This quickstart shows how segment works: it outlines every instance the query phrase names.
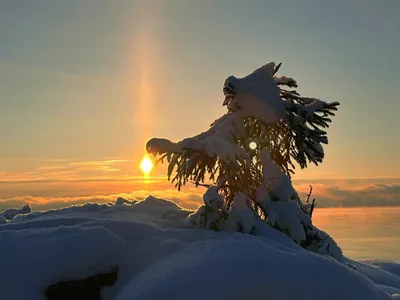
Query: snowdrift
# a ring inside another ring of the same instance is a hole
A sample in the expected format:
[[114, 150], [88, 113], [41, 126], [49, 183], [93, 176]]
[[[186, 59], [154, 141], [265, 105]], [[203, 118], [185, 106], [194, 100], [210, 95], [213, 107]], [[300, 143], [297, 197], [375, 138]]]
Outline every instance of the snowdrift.
[[236, 233], [218, 232], [196, 229], [183, 229], [183, 220], [192, 212], [183, 209], [172, 202], [150, 196], [144, 200], [137, 202], [120, 201], [103, 205], [93, 203], [56, 210], [18, 215], [13, 219], [5, 221], [0, 226], [0, 290], [3, 299], [43, 299], [46, 287], [62, 280], [77, 280], [119, 268], [118, 278], [114, 286], [102, 288], [103, 299], [131, 300], [172, 299], [283, 299], [400, 299], [400, 265], [384, 261], [367, 261], [357, 262], [348, 260], [344, 263], [305, 250], [281, 233], [265, 224], [258, 224], [258, 236]]

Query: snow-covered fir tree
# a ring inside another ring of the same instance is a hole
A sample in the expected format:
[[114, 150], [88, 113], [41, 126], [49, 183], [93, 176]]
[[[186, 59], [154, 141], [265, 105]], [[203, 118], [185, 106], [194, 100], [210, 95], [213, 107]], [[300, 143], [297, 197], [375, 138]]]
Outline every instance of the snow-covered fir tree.
[[342, 252], [333, 239], [313, 225], [311, 217], [316, 202], [302, 201], [290, 181], [296, 165], [306, 169], [308, 162], [317, 165], [323, 161], [324, 155], [323, 145], [328, 143], [326, 130], [339, 104], [338, 102], [329, 103], [316, 98], [304, 97], [296, 92], [297, 81], [290, 77], [276, 75], [281, 65], [270, 62], [243, 78], [231, 76], [226, 79], [223, 88], [225, 98], [222, 105], [227, 106], [227, 112], [213, 123], [207, 131], [175, 143], [167, 139], [153, 138], [146, 145], [147, 152], [153, 155], [157, 163], [168, 160], [168, 179], [173, 182], [178, 190], [188, 182], [208, 187], [203, 196], [204, 203], [184, 221], [184, 226], [226, 231], [237, 231], [249, 234], [255, 234], [258, 221], [263, 220], [272, 227], [287, 234], [294, 242], [309, 250], [341, 260]]

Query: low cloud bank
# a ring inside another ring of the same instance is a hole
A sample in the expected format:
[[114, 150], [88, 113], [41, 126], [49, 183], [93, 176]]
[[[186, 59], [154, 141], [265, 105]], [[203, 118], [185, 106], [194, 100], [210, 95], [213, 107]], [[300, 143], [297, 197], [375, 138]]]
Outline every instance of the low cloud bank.
[[[313, 191], [312, 198], [316, 198], [319, 207], [361, 207], [384, 206], [400, 206], [400, 184], [396, 183], [390, 183], [390, 184], [362, 182], [357, 181], [351, 182], [348, 181], [344, 182], [335, 182], [311, 183], [313, 187]], [[184, 208], [193, 209], [197, 208], [202, 201], [202, 194], [205, 189], [201, 187], [197, 188], [189, 188], [184, 191], [179, 192], [175, 190], [168, 189], [164, 190], [140, 190], [129, 193], [115, 193], [104, 195], [94, 195], [63, 197], [58, 197], [44, 196], [46, 197], [28, 195], [24, 196], [11, 197], [0, 199], [0, 212], [11, 207], [19, 208], [26, 204], [30, 204], [34, 210], [45, 210], [53, 208], [58, 208], [90, 202], [96, 202], [101, 203], [114, 202], [118, 197], [122, 197], [128, 200], [141, 200], [151, 194], [152, 195], [173, 201]], [[295, 182], [295, 186], [302, 198], [306, 199], [306, 194], [309, 190], [309, 183]]]
[[176, 203], [184, 208], [193, 209], [197, 208], [201, 202], [201, 194], [197, 194], [188, 192], [178, 192], [174, 190], [154, 191], [147, 191], [143, 190], [141, 191], [137, 191], [130, 193], [124, 193], [105, 195], [92, 195], [84, 196], [62, 197], [55, 197], [25, 196], [20, 196], [2, 199], [0, 199], [0, 212], [12, 207], [17, 208], [27, 204], [31, 205], [33, 210], [45, 210], [65, 207], [82, 204], [90, 202], [102, 203], [115, 202], [118, 197], [121, 197], [128, 200], [142, 200], [148, 196], [151, 195], [174, 201]]
[[[369, 183], [365, 184], [353, 184], [331, 185], [333, 184], [316, 184], [312, 186], [314, 191], [312, 197], [315, 197], [318, 202], [318, 207], [362, 207], [385, 206], [400, 206], [400, 184], [381, 184], [383, 183], [373, 184]], [[296, 185], [297, 190], [304, 196], [309, 191], [309, 185]]]

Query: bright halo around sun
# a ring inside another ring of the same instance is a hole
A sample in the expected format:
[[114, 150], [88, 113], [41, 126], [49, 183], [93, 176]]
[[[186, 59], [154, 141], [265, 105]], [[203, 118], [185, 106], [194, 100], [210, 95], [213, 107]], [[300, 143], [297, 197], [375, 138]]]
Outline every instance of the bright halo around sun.
[[148, 157], [144, 157], [141, 162], [140, 164], [140, 168], [144, 174], [145, 176], [149, 176], [150, 173], [153, 167], [153, 163], [151, 159]]

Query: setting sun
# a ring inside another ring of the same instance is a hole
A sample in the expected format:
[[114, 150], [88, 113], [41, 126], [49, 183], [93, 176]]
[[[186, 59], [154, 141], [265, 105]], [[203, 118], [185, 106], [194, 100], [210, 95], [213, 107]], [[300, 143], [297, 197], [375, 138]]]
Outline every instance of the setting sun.
[[151, 171], [153, 167], [153, 163], [150, 158], [146, 157], [144, 157], [140, 164], [140, 167], [142, 171], [145, 175], [148, 175]]

